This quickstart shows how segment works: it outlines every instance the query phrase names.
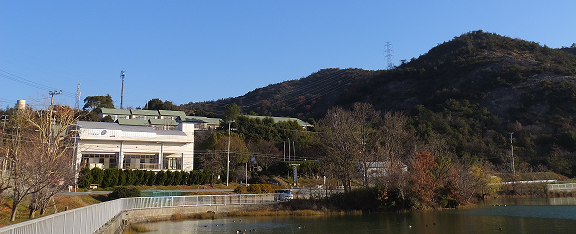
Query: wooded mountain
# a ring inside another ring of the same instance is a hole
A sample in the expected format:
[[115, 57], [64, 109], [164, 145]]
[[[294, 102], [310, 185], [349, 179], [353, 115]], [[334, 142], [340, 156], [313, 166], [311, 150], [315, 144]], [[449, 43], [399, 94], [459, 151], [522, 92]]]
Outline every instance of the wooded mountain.
[[182, 105], [181, 109], [201, 115], [207, 112], [222, 113], [227, 104], [235, 103], [242, 107], [242, 111], [246, 113], [253, 111], [260, 115], [296, 117], [305, 120], [309, 118], [322, 119], [327, 110], [334, 106], [350, 107], [353, 102], [365, 102], [373, 104], [378, 111], [403, 111], [412, 118], [411, 126], [424, 141], [434, 138], [444, 138], [454, 154], [464, 159], [487, 159], [497, 164], [505, 164], [510, 161], [510, 133], [514, 132], [514, 151], [517, 166], [521, 168], [541, 164], [566, 175], [576, 175], [576, 116], [576, 44], [568, 48], [555, 49], [532, 42], [481, 31], [474, 31], [456, 37], [433, 48], [427, 53], [404, 63], [394, 69], [373, 71], [358, 69], [323, 69], [304, 78], [284, 82], [257, 89], [239, 97]]

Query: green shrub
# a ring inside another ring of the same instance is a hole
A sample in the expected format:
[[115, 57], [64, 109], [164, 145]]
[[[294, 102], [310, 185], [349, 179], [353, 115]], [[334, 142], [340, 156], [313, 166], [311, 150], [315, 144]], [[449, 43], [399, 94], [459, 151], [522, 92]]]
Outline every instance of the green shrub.
[[78, 182], [78, 186], [81, 188], [90, 188], [88, 187], [92, 184], [93, 178], [90, 170], [88, 167], [84, 167], [80, 172]]
[[102, 184], [102, 183], [104, 176], [104, 171], [101, 169], [97, 167], [93, 167], [90, 172], [92, 176], [93, 180], [92, 179], [92, 184]]
[[175, 186], [179, 185], [181, 184], [182, 176], [182, 172], [178, 171], [174, 171], [173, 174], [173, 178], [172, 185]]
[[133, 170], [134, 181], [134, 185], [139, 186], [137, 185], [142, 185], [143, 179], [143, 175], [146, 171], [135, 169], [137, 170]]
[[172, 185], [172, 184], [174, 180], [174, 172], [168, 170], [167, 172], [166, 170], [166, 179], [163, 184], [163, 185], [167, 186]]
[[148, 180], [147, 181], [146, 185], [151, 186], [155, 184], [156, 178], [156, 173], [153, 171], [146, 171], [146, 175]]
[[113, 200], [114, 199], [129, 197], [138, 197], [140, 196], [140, 192], [136, 187], [132, 186], [118, 186], [113, 189], [112, 193], [109, 194], [108, 197]]
[[183, 171], [181, 173], [181, 179], [180, 184], [183, 185], [187, 185], [188, 183], [189, 175], [191, 175], [187, 172]]
[[119, 174], [119, 169], [115, 168], [107, 168], [109, 169], [105, 169], [103, 175], [104, 173], [103, 179], [101, 185], [101, 187], [105, 188], [108, 187], [113, 187], [117, 185], [118, 184]]
[[156, 178], [155, 185], [164, 185], [164, 183], [165, 183], [167, 179], [167, 175], [165, 171], [161, 170], [163, 171], [159, 171], [156, 175]]
[[126, 184], [125, 182], [124, 186], [132, 185], [135, 185], [136, 179], [135, 175], [132, 169], [126, 169], [125, 168], [124, 173], [126, 177]]
[[119, 175], [118, 177], [118, 181], [117, 185], [125, 186], [129, 185], [127, 183], [127, 176], [125, 172], [124, 174], [124, 170], [118, 169], [118, 173]]

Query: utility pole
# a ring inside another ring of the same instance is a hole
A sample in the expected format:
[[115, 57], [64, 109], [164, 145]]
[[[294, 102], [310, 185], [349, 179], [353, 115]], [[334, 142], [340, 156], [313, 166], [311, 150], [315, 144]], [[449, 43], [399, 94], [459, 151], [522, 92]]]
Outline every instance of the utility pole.
[[515, 170], [514, 161], [513, 146], [513, 132], [508, 133], [510, 134], [511, 150], [512, 172], [515, 177]]
[[288, 137], [288, 161], [290, 161], [290, 150], [291, 152], [290, 147], [290, 140]]
[[292, 141], [293, 145], [293, 150], [294, 152], [293, 157], [294, 162], [296, 159], [295, 160], [296, 154], [295, 141]]
[[245, 170], [246, 168], [245, 173], [245, 182], [246, 186], [248, 186], [247, 179], [248, 179], [247, 174], [247, 168], [248, 170], [247, 165], [248, 162], [246, 162]]
[[78, 83], [77, 88], [77, 90], [75, 100], [75, 109], [79, 109], [79, 105], [81, 96], [80, 87], [80, 83]]
[[49, 95], [51, 95], [51, 101], [50, 108], [52, 108], [54, 97], [54, 95], [58, 95], [63, 93], [61, 89], [60, 91], [49, 91]]
[[3, 128], [2, 129], [2, 135], [1, 139], [2, 141], [0, 142], [0, 146], [2, 146], [4, 141], [5, 127], [6, 122], [7, 118], [7, 115], [2, 115]]
[[236, 121], [234, 120], [229, 120], [228, 123], [229, 123], [228, 134], [228, 139], [227, 162], [227, 171], [226, 182], [226, 186], [230, 185], [229, 184], [229, 173], [230, 155], [230, 135], [231, 123]]
[[122, 70], [121, 73], [122, 82], [121, 93], [121, 104], [120, 109], [123, 109], [123, 92], [124, 84], [125, 72], [126, 74], [125, 70]]

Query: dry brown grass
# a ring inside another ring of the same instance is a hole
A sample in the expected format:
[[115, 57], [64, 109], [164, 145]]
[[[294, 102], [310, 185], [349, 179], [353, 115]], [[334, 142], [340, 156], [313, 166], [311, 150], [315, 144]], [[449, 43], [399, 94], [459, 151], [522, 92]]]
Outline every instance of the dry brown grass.
[[170, 218], [170, 220], [177, 221], [191, 219], [217, 219], [218, 217], [217, 213], [207, 212], [205, 213], [199, 213], [187, 214], [177, 213], [173, 214]]
[[[95, 204], [100, 202], [90, 195], [70, 196], [60, 195], [54, 196], [54, 202], [51, 202], [46, 211], [44, 215], [40, 215], [38, 211], [36, 214], [36, 218], [37, 218], [63, 211], [67, 208], [69, 210]], [[29, 220], [29, 211], [27, 208], [30, 202], [30, 198], [26, 198], [18, 207], [18, 210], [15, 222], [9, 222], [12, 208], [12, 197], [3, 197], [0, 201], [0, 227], [10, 225], [17, 223], [22, 222]]]

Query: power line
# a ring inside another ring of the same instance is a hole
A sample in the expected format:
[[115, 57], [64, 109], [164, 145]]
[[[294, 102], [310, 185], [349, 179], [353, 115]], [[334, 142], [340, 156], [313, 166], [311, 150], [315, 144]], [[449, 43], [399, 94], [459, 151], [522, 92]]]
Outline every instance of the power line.
[[[4, 77], [5, 78], [25, 85], [38, 89], [45, 91], [56, 90], [56, 88], [42, 84], [29, 80], [17, 75], [11, 73], [4, 70], [0, 69], [0, 77]], [[65, 92], [64, 96], [75, 98], [75, 96], [71, 94], [66, 94]]]

